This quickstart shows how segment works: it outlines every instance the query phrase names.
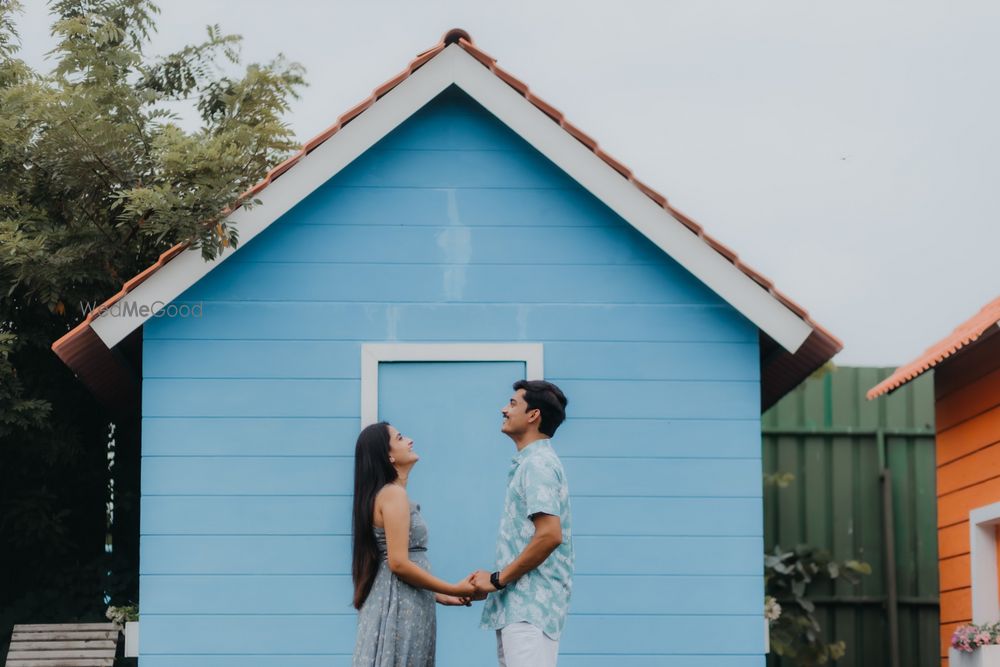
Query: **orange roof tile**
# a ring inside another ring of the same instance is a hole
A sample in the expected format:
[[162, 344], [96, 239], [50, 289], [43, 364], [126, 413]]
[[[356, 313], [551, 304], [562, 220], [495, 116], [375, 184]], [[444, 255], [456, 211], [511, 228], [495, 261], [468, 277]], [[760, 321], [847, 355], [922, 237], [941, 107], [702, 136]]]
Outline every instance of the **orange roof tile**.
[[1000, 323], [1000, 296], [986, 305], [974, 316], [960, 325], [948, 336], [931, 346], [917, 359], [899, 368], [888, 378], [867, 392], [867, 398], [870, 400], [895, 390], [950, 357], [963, 348], [975, 342], [991, 327]]
[[[842, 342], [808, 316], [807, 311], [774, 288], [771, 281], [742, 262], [732, 249], [705, 233], [702, 227], [670, 204], [667, 198], [636, 178], [628, 167], [605, 152], [594, 139], [567, 121], [562, 113], [532, 92], [528, 85], [496, 65], [496, 59], [475, 46], [470, 35], [462, 29], [453, 29], [446, 33], [436, 45], [416, 56], [404, 70], [374, 89], [373, 93], [340, 116], [334, 124], [304, 144], [300, 150], [269, 171], [265, 178], [244, 192], [224, 214], [239, 208], [243, 202], [258, 194], [272, 182], [294, 167], [302, 158], [324, 142], [451, 44], [457, 44], [485, 67], [534, 105], [616, 171], [708, 245], [810, 325], [814, 332], [802, 346], [810, 346], [811, 352], [802, 356], [810, 364], [825, 355], [819, 366], [844, 347]], [[118, 301], [188, 246], [182, 242], [164, 252], [155, 263], [126, 283], [121, 290], [88, 315], [84, 321], [53, 344], [52, 349], [72, 368], [77, 366], [69, 349], [75, 349], [79, 355], [85, 348], [71, 344], [76, 338], [84, 336], [92, 321], [102, 310]], [[93, 341], [96, 337], [88, 336], [87, 340]], [[803, 377], [816, 368], [804, 372]]]

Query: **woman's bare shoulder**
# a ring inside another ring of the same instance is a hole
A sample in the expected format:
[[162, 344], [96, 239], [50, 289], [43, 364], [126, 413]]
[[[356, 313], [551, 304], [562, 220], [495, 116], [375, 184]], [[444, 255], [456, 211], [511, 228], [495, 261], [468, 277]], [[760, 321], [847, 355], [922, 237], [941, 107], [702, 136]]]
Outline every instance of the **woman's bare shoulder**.
[[377, 494], [375, 500], [376, 504], [385, 503], [408, 503], [408, 498], [406, 489], [397, 484], [389, 483], [382, 487]]

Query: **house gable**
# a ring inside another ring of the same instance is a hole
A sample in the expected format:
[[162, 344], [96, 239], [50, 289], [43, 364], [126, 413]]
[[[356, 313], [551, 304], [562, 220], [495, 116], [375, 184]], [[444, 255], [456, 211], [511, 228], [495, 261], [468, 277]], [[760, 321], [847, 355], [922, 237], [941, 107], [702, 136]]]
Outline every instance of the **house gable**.
[[[618, 173], [582, 142], [550, 121], [547, 116], [456, 44], [451, 44], [295, 165], [294, 176], [274, 181], [257, 196], [265, 203], [250, 210], [239, 208], [229, 218], [241, 228], [241, 238], [248, 241], [447, 87], [456, 84], [661, 248], [719, 294], [789, 352], [796, 352], [814, 329], [757, 282]], [[188, 250], [173, 258], [121, 300], [140, 303], [168, 302], [237, 251], [227, 250], [213, 262], [203, 262], [198, 251]], [[93, 320], [94, 331], [111, 348], [144, 322], [143, 315], [111, 316], [104, 314]]]
[[[762, 663], [762, 535], [758, 339], [755, 325], [463, 93], [449, 89], [186, 291], [174, 304], [202, 304], [202, 317], [155, 317], [143, 327], [142, 595], [144, 664], [177, 667], [211, 664], [307, 664], [300, 654], [347, 657], [353, 645], [355, 616], [350, 608], [350, 496], [360, 409], [362, 351], [365, 343], [531, 343], [544, 350], [544, 371], [570, 398], [569, 417], [554, 439], [571, 484], [578, 572], [562, 650], [588, 662], [619, 654], [624, 661], [679, 665], [706, 659], [738, 666]], [[446, 487], [430, 435], [412, 489]], [[482, 467], [486, 454], [472, 443], [463, 462], [470, 476], [503, 484], [505, 466]], [[415, 497], [429, 517], [442, 510], [442, 495], [429, 491]], [[456, 530], [457, 519], [430, 522], [432, 537]], [[446, 555], [432, 546], [430, 559], [442, 576], [453, 576], [454, 567], [440, 567]], [[475, 667], [496, 663], [489, 651], [478, 651], [463, 663]], [[514, 378], [505, 376], [492, 387], [504, 399]], [[474, 424], [500, 438], [495, 422]], [[413, 394], [418, 407], [441, 402]], [[458, 643], [439, 639], [442, 654]]]

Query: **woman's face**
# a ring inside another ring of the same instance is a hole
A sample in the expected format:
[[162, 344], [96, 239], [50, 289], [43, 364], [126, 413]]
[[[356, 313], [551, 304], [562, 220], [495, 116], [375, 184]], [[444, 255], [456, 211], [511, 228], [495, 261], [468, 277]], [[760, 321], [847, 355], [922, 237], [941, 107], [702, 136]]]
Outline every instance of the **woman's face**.
[[419, 460], [419, 455], [413, 449], [413, 440], [403, 435], [394, 427], [389, 424], [388, 429], [390, 437], [390, 445], [389, 454], [391, 462], [397, 467], [411, 465]]

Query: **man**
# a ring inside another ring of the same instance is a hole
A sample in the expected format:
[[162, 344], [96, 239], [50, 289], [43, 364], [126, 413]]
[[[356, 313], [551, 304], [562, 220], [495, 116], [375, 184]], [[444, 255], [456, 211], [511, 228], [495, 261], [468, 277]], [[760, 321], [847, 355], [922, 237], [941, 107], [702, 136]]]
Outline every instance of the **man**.
[[469, 576], [479, 593], [478, 600], [488, 595], [482, 615], [482, 628], [496, 630], [499, 667], [556, 667], [560, 635], [565, 623], [571, 591], [574, 558], [571, 535], [571, 516], [567, 480], [560, 460], [549, 441], [565, 418], [566, 397], [556, 385], [543, 381], [518, 381], [513, 385], [514, 393], [503, 410], [502, 432], [512, 439], [517, 448], [509, 474], [505, 502], [497, 543], [495, 572], [480, 570]]

